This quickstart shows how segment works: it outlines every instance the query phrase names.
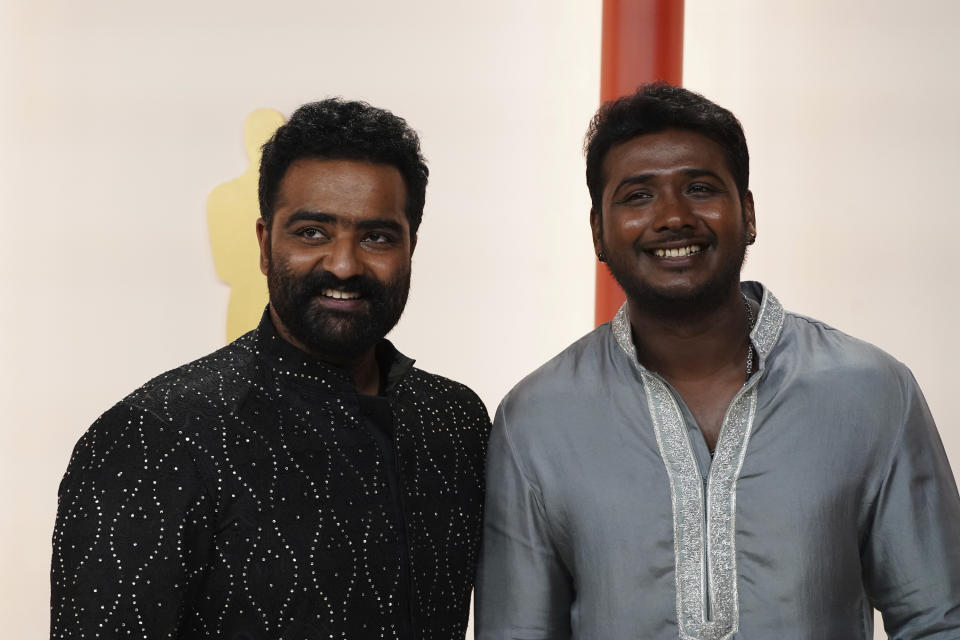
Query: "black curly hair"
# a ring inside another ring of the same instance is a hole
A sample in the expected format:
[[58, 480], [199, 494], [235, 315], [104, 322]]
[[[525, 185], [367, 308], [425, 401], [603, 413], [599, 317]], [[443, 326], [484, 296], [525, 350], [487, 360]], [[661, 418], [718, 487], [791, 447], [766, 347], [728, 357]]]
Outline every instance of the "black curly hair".
[[407, 193], [405, 212], [409, 222], [411, 237], [415, 236], [422, 218], [429, 172], [421, 152], [418, 134], [403, 119], [386, 110], [374, 107], [363, 101], [347, 101], [340, 98], [330, 98], [322, 101], [305, 104], [295, 111], [288, 122], [281, 126], [263, 146], [258, 191], [260, 214], [270, 230], [280, 182], [291, 163], [300, 158], [320, 158], [354, 160], [391, 165], [398, 169], [404, 180]]
[[660, 132], [669, 129], [682, 129], [695, 132], [713, 140], [723, 149], [729, 169], [740, 193], [741, 200], [746, 196], [749, 180], [749, 153], [741, 124], [732, 113], [693, 91], [660, 82], [642, 85], [635, 93], [604, 103], [593, 117], [585, 137], [584, 149], [586, 156], [586, 178], [594, 211], [601, 215], [603, 184], [602, 169], [604, 158], [612, 147], [641, 135]]

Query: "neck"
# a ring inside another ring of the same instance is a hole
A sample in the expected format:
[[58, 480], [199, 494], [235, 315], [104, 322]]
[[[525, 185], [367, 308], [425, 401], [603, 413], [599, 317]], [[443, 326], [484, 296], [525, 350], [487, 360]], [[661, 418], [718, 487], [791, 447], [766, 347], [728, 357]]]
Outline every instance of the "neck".
[[747, 354], [749, 322], [739, 285], [715, 307], [673, 315], [664, 314], [662, 310], [645, 309], [642, 304], [630, 300], [629, 309], [633, 338], [639, 361], [647, 368], [672, 381], [700, 381], [719, 375], [738, 373], [743, 375]]
[[380, 388], [380, 368], [376, 356], [376, 348], [372, 346], [357, 356], [346, 356], [339, 354], [320, 353], [312, 349], [292, 335], [271, 306], [270, 311], [271, 320], [280, 337], [297, 348], [322, 362], [345, 370], [354, 382], [354, 387], [358, 393], [368, 395], [378, 395]]

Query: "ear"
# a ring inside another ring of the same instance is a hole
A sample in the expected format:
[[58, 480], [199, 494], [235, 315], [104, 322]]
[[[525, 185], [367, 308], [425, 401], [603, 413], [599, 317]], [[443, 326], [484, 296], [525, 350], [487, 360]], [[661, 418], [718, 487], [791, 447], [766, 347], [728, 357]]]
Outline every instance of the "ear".
[[602, 215], [593, 208], [590, 209], [590, 223], [594, 247], [594, 253], [599, 255], [603, 251], [602, 226]]
[[752, 192], [748, 190], [744, 198], [743, 206], [744, 220], [746, 224], [746, 233], [754, 237], [757, 235], [754, 200]]
[[257, 219], [256, 224], [256, 231], [260, 252], [259, 262], [261, 271], [265, 276], [268, 272], [270, 261], [270, 233], [266, 223], [262, 217]]

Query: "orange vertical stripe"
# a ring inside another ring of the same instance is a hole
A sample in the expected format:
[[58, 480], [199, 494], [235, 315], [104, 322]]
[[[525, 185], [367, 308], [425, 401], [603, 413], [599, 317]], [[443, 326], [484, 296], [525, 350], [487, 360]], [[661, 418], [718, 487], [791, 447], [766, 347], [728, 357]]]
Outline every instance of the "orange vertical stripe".
[[[662, 80], [679, 86], [682, 82], [683, 23], [684, 0], [604, 0], [602, 22], [601, 101], [607, 101], [633, 92], [641, 83]], [[595, 322], [598, 325], [611, 319], [625, 299], [624, 294], [604, 265], [598, 262], [596, 272]]]

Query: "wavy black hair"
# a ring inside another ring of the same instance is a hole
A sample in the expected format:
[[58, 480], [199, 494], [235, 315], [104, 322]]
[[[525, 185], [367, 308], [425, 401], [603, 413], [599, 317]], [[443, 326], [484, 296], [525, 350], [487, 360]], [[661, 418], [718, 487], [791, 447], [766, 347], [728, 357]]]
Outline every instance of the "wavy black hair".
[[585, 137], [584, 149], [586, 157], [586, 179], [594, 211], [598, 214], [602, 213], [602, 193], [604, 188], [602, 171], [604, 158], [612, 147], [641, 135], [660, 132], [669, 129], [681, 129], [695, 132], [713, 140], [721, 147], [742, 201], [748, 191], [749, 177], [749, 153], [741, 124], [731, 112], [692, 91], [660, 82], [644, 84], [633, 94], [604, 103], [593, 117]]
[[281, 126], [263, 146], [258, 191], [260, 214], [270, 230], [280, 182], [291, 163], [300, 158], [317, 158], [355, 160], [395, 166], [403, 176], [407, 192], [405, 212], [409, 222], [411, 237], [415, 236], [422, 218], [429, 172], [421, 152], [418, 134], [403, 119], [386, 110], [374, 107], [363, 101], [347, 101], [340, 98], [330, 98], [322, 101], [305, 104], [295, 111], [288, 122]]

